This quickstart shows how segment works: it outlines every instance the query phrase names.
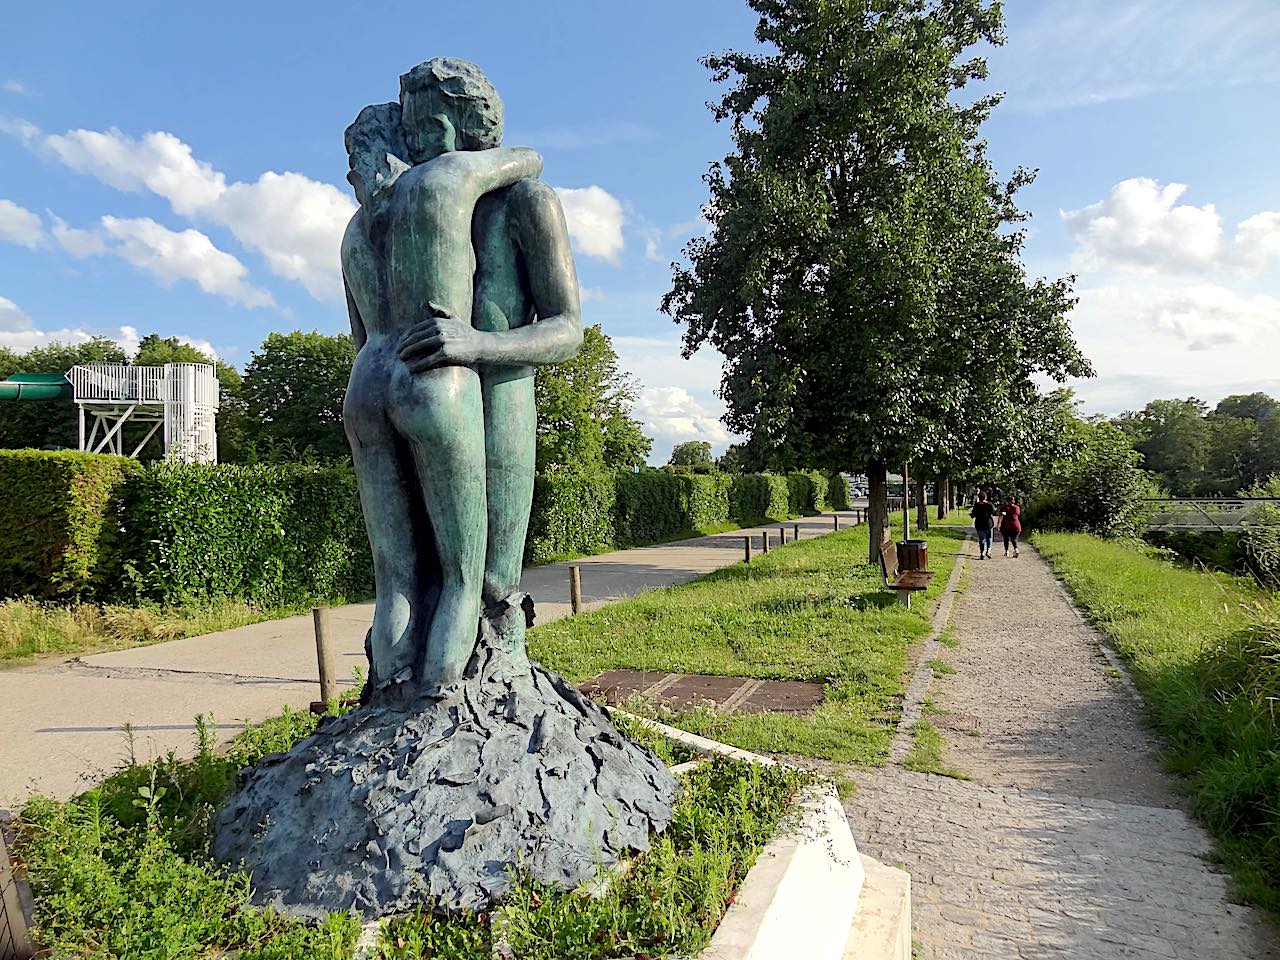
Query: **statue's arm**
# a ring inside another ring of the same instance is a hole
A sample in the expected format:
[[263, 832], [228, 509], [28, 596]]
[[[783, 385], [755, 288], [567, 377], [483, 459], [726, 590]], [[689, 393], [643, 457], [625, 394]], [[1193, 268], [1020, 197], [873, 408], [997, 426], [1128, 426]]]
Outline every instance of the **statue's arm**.
[[524, 180], [511, 188], [507, 205], [516, 243], [524, 259], [537, 319], [534, 323], [506, 330], [486, 333], [480, 361], [489, 364], [540, 365], [560, 362], [574, 356], [583, 339], [579, 288], [563, 210], [554, 189], [539, 180]]
[[349, 287], [344, 276], [343, 284], [348, 310], [352, 336], [357, 353], [367, 343], [367, 332]]
[[[510, 148], [499, 147], [480, 151], [450, 151], [428, 162], [444, 173], [456, 175], [467, 183], [476, 199], [488, 192], [508, 186], [530, 177], [536, 177], [542, 172], [543, 158], [531, 148], [519, 147]], [[448, 179], [439, 181], [445, 190], [451, 191], [455, 188], [450, 185]]]

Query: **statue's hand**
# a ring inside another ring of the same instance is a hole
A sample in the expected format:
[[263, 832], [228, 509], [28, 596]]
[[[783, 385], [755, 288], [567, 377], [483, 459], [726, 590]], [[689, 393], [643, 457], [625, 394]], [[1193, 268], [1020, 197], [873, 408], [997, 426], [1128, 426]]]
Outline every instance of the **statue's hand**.
[[413, 373], [417, 373], [442, 365], [464, 365], [480, 362], [485, 335], [444, 308], [431, 302], [430, 307], [432, 315], [418, 322], [403, 334], [399, 342], [399, 357]]

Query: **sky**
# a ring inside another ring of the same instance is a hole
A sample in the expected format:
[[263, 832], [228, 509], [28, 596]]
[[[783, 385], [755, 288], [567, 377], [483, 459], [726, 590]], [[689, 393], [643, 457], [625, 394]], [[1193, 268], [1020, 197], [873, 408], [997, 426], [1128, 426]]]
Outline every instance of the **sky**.
[[[559, 189], [577, 256], [585, 323], [601, 324], [639, 385], [635, 413], [655, 440], [653, 462], [664, 462], [675, 442], [707, 439], [718, 452], [732, 439], [720, 422], [720, 358], [708, 348], [682, 360], [679, 328], [657, 308], [685, 242], [703, 230], [704, 172], [730, 148], [728, 132], [705, 108], [717, 91], [697, 58], [710, 52], [753, 47], [754, 18], [741, 0], [655, 0], [629, 5], [582, 0], [385, 3], [355, 8], [335, 3], [104, 4], [0, 1], [0, 343], [16, 349], [104, 334], [129, 347], [151, 332], [192, 342], [241, 367], [271, 330], [346, 331], [337, 245], [353, 209], [341, 133], [364, 105], [396, 98], [400, 73], [435, 55], [472, 59], [486, 71], [506, 101], [506, 144], [534, 146], [545, 158], [543, 179]], [[1006, 6], [1008, 43], [990, 53], [991, 77], [980, 89], [1006, 94], [985, 131], [1000, 175], [1022, 166], [1040, 170], [1020, 201], [1031, 214], [1025, 258], [1031, 276], [1077, 276], [1073, 329], [1099, 375], [1074, 383], [1085, 413], [1115, 414], [1157, 397], [1196, 396], [1212, 404], [1226, 394], [1264, 390], [1280, 397], [1280, 98], [1280, 1], [1268, 0], [1011, 0]]]

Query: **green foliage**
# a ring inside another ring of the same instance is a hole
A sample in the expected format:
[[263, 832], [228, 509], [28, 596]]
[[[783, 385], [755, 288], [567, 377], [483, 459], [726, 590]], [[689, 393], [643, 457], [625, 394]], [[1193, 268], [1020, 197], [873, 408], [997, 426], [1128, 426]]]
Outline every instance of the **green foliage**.
[[620, 544], [635, 545], [667, 541], [725, 524], [731, 520], [729, 492], [732, 481], [728, 475], [671, 473], [657, 470], [647, 470], [637, 473], [619, 475], [617, 483], [617, 526]]
[[710, 466], [713, 462], [710, 443], [705, 441], [687, 441], [674, 446], [669, 462], [673, 466], [695, 467], [700, 466]]
[[803, 471], [787, 474], [789, 512], [793, 515], [809, 515], [820, 512], [827, 507], [828, 479], [821, 471]]
[[849, 482], [840, 473], [832, 473], [828, 479], [826, 497], [827, 502], [831, 509], [839, 511], [852, 509]]
[[786, 477], [761, 473], [734, 476], [729, 490], [729, 507], [731, 516], [740, 522], [749, 523], [769, 519], [784, 519], [790, 515], [790, 490]]
[[643, 465], [653, 442], [643, 434], [640, 423], [630, 416], [638, 387], [633, 377], [621, 371], [611, 339], [597, 325], [585, 328], [582, 346], [575, 356], [563, 362], [536, 369], [535, 394], [538, 415], [536, 459], [539, 475], [555, 469], [599, 470], [632, 469]]
[[[238, 462], [244, 453], [248, 427], [244, 402], [240, 395], [242, 379], [240, 373], [233, 367], [174, 337], [163, 338], [153, 333], [142, 338], [132, 364], [161, 366], [167, 363], [213, 363], [219, 384], [219, 408], [216, 418], [216, 428], [218, 443], [218, 458], [220, 462]], [[161, 456], [162, 445], [158, 437], [152, 440], [142, 455], [143, 460]]]
[[125, 458], [68, 452], [0, 451], [0, 516], [7, 518], [0, 526], [0, 597], [30, 596], [48, 599], [91, 595], [100, 584], [109, 550], [104, 544], [113, 528], [124, 483], [139, 470], [137, 462]]
[[613, 547], [617, 538], [615, 523], [616, 479], [613, 473], [604, 470], [561, 468], [542, 471], [535, 478], [533, 504], [525, 551], [526, 562], [532, 564], [548, 563], [568, 557], [598, 552]]
[[355, 356], [354, 342], [349, 334], [327, 335], [316, 332], [295, 331], [287, 334], [270, 333], [248, 363], [240, 387], [253, 448], [244, 452], [249, 459], [274, 460], [296, 460], [306, 452], [320, 461], [333, 462], [350, 457], [342, 419], [343, 400]]
[[[29, 448], [78, 449], [78, 418], [75, 404], [68, 400], [10, 402], [0, 404], [0, 448]], [[0, 349], [0, 380], [14, 373], [66, 373], [73, 365], [96, 362], [123, 363], [128, 359], [115, 342], [105, 338], [96, 337], [86, 342], [77, 344], [52, 343], [44, 347], [36, 347], [22, 354]]]
[[152, 464], [137, 474], [129, 484], [123, 514], [124, 538], [116, 593], [125, 598], [179, 604], [226, 596], [266, 604], [363, 597], [372, 591], [372, 566], [352, 470], [294, 465], [253, 466]]
[[1036, 534], [1036, 545], [1068, 586], [1076, 600], [1128, 661], [1155, 727], [1164, 740], [1166, 762], [1183, 777], [1194, 811], [1218, 837], [1223, 856], [1246, 896], [1280, 916], [1280, 736], [1275, 707], [1280, 691], [1280, 608], [1250, 580], [1179, 567], [1126, 545], [1077, 534]]
[[[1267, 504], [1257, 513], [1241, 537], [1241, 544], [1251, 570], [1263, 584], [1274, 590], [1280, 591], [1280, 504]], [[1280, 473], [1241, 493], [1253, 497], [1280, 498]]]

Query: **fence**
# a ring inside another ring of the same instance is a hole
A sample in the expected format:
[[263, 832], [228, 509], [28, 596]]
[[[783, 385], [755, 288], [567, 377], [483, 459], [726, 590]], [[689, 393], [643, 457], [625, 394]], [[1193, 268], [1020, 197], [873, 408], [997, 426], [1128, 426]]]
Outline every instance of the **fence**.
[[18, 885], [5, 842], [3, 828], [0, 824], [0, 960], [30, 960], [35, 954], [27, 934], [27, 928], [19, 894]]
[[1146, 529], [1154, 531], [1181, 531], [1198, 532], [1240, 530], [1246, 528], [1267, 505], [1280, 506], [1280, 499], [1268, 498], [1150, 498], [1144, 501], [1153, 509]]

